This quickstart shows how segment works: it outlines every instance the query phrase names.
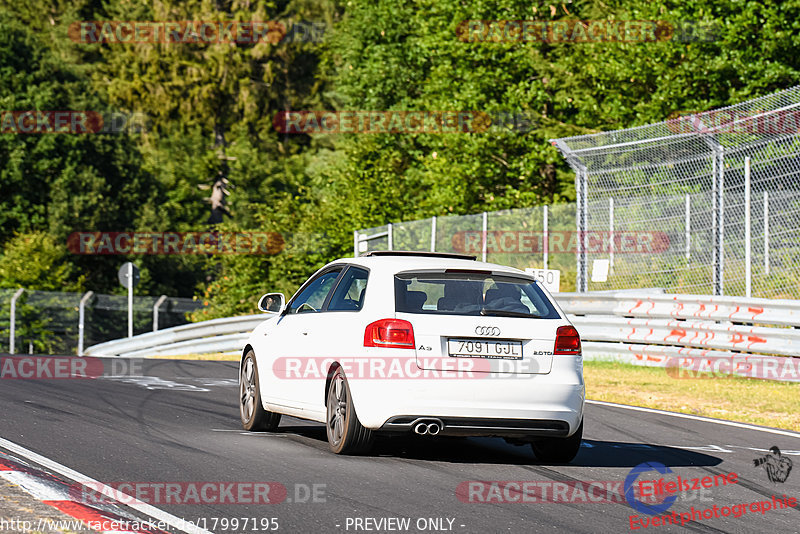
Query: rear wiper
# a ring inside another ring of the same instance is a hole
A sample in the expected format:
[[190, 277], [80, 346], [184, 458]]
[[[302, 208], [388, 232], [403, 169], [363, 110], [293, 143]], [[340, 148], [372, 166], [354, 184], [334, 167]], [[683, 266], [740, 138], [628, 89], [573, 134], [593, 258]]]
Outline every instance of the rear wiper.
[[486, 316], [490, 315], [495, 316], [520, 317], [530, 318], [539, 316], [530, 313], [513, 311], [507, 310], [494, 310], [483, 308], [480, 312], [481, 316]]

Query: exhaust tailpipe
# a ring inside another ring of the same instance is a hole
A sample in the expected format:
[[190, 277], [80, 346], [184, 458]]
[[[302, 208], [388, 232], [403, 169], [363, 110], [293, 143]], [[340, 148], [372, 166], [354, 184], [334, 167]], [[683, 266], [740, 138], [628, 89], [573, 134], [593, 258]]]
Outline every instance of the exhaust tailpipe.
[[434, 436], [440, 433], [440, 431], [444, 428], [444, 424], [440, 420], [436, 419], [421, 419], [414, 425], [414, 433], [421, 435], [429, 435]]

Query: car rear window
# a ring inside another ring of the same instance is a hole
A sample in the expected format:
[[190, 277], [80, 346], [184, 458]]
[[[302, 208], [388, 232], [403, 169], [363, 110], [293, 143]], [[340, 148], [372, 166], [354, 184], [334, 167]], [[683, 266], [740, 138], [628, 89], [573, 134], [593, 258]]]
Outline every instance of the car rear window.
[[458, 272], [444, 271], [442, 272], [407, 272], [395, 274], [395, 308], [397, 312], [424, 314], [462, 315], [469, 316], [502, 316], [552, 319], [560, 318], [558, 312], [533, 279], [480, 271], [464, 271]]

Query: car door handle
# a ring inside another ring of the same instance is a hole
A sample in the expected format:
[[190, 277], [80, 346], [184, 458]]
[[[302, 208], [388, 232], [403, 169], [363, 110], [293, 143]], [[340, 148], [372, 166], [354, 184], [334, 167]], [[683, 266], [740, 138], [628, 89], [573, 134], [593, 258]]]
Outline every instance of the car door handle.
[[306, 336], [307, 334], [308, 336], [308, 332], [302, 332], [302, 335]]

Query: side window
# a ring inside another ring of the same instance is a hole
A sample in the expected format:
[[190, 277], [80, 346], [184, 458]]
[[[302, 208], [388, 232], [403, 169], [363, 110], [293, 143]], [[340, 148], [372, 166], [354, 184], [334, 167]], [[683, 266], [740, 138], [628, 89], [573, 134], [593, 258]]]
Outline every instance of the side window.
[[362, 309], [366, 290], [368, 275], [368, 271], [355, 267], [350, 267], [346, 272], [334, 293], [327, 309], [330, 311], [357, 311]]
[[325, 273], [313, 280], [292, 302], [287, 313], [292, 314], [311, 312], [318, 312], [322, 307], [328, 294], [332, 288], [342, 269], [337, 269]]

